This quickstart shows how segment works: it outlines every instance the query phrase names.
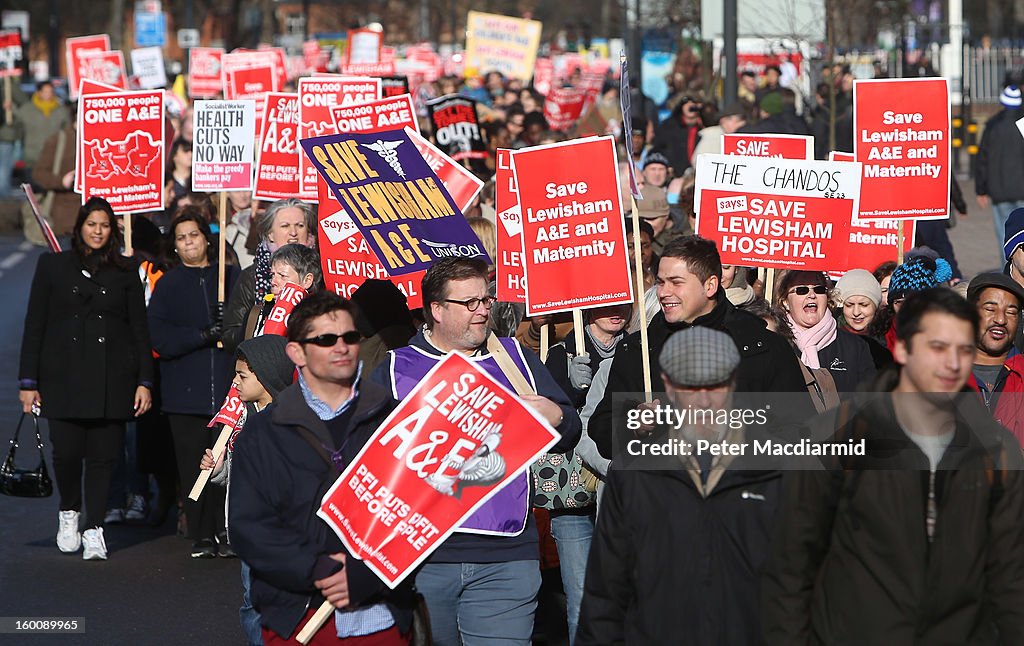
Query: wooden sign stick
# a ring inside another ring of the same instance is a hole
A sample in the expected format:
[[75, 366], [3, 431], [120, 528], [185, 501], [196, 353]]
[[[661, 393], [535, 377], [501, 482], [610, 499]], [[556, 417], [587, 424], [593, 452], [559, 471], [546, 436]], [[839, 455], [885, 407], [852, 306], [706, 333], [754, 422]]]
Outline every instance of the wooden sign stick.
[[648, 323], [646, 314], [643, 264], [641, 252], [640, 231], [638, 210], [635, 197], [631, 197], [632, 211], [631, 215], [633, 235], [634, 274], [636, 286], [639, 314], [640, 334], [645, 401], [650, 404], [652, 400], [652, 392], [650, 364], [650, 353], [647, 327]]
[[[201, 470], [188, 496], [193, 502], [198, 500], [213, 473], [213, 469], [205, 469]], [[215, 462], [224, 451], [230, 438], [233, 428], [228, 425], [223, 425], [220, 433], [212, 449]]]

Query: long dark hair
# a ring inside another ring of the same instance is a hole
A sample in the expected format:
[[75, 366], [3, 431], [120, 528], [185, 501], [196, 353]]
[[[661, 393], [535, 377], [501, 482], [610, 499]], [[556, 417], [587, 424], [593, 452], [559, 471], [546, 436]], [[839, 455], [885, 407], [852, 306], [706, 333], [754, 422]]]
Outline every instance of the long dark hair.
[[[128, 267], [129, 262], [121, 253], [123, 238], [118, 225], [118, 221], [111, 206], [104, 198], [92, 197], [80, 208], [75, 223], [72, 234], [72, 249], [84, 267], [92, 273], [109, 265], [119, 270]], [[101, 211], [107, 215], [110, 226], [110, 234], [104, 246], [97, 250], [92, 249], [86, 245], [82, 237], [82, 230], [89, 215], [97, 211]]]
[[165, 256], [169, 267], [176, 267], [182, 264], [175, 250], [176, 227], [185, 222], [194, 222], [207, 241], [207, 260], [212, 264], [217, 263], [217, 249], [214, 243], [214, 237], [210, 229], [208, 221], [200, 209], [190, 205], [181, 209], [178, 215], [172, 220], [165, 238]]

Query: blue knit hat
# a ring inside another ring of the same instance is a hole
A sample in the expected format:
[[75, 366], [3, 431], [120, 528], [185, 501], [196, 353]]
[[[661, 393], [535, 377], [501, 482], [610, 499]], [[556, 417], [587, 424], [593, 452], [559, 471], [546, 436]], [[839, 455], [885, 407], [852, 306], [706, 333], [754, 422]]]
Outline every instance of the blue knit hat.
[[896, 268], [891, 277], [887, 300], [890, 306], [897, 300], [904, 298], [913, 293], [936, 287], [952, 278], [951, 266], [943, 259], [933, 260], [924, 256], [919, 256], [909, 260]]
[[1003, 247], [1005, 259], [1009, 260], [1018, 247], [1024, 243], [1024, 208], [1016, 208], [1010, 214], [1006, 222], [1004, 230], [1004, 245]]

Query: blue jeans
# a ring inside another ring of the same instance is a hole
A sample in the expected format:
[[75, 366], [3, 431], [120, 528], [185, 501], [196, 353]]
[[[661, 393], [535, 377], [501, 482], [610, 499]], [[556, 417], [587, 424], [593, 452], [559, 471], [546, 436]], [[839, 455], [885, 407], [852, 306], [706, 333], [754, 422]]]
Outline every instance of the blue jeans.
[[566, 595], [567, 619], [570, 646], [574, 643], [583, 591], [588, 557], [594, 529], [594, 517], [593, 508], [583, 512], [552, 511], [550, 515], [551, 521], [551, 533], [555, 540], [559, 559], [563, 589]]
[[240, 623], [248, 641], [249, 646], [263, 646], [261, 627], [261, 617], [252, 604], [250, 596], [251, 577], [250, 568], [247, 563], [240, 559], [243, 590], [242, 605], [239, 610]]
[[427, 563], [416, 576], [416, 586], [423, 595], [428, 607], [435, 646], [470, 646], [487, 645], [530, 646], [541, 579], [539, 560], [522, 560], [499, 563]]
[[15, 142], [0, 142], [0, 198], [9, 196], [11, 189], [11, 182], [15, 158]]
[[1000, 259], [1004, 258], [1003, 253], [1005, 226], [1010, 213], [1017, 208], [1024, 207], [1024, 201], [1018, 200], [1019, 201], [995, 202], [991, 202], [996, 239], [999, 246]]

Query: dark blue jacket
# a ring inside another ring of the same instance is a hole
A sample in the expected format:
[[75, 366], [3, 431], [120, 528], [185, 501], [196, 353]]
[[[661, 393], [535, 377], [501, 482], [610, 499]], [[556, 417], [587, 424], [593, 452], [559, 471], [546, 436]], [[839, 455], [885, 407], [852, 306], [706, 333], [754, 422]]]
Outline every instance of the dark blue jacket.
[[[251, 597], [266, 626], [286, 639], [293, 634], [307, 609], [319, 608], [324, 599], [313, 583], [339, 570], [340, 564], [329, 560], [328, 555], [347, 551], [334, 531], [316, 514], [326, 493], [340, 475], [336, 467], [325, 460], [307, 437], [315, 438], [326, 452], [335, 453], [336, 444], [329, 429], [306, 404], [298, 383], [285, 388], [267, 409], [249, 418], [236, 443], [232, 464], [229, 510], [230, 541], [242, 559], [252, 567]], [[388, 604], [400, 633], [407, 633], [411, 624], [414, 601], [411, 577], [391, 591], [364, 563], [349, 554], [345, 564], [352, 607], [368, 606], [382, 601]], [[381, 386], [363, 380], [359, 385], [359, 394], [352, 406], [341, 457], [346, 466], [353, 460], [394, 407], [394, 401]], [[324, 569], [324, 562], [332, 563], [331, 569]]]
[[[148, 316], [153, 347], [160, 356], [162, 411], [168, 413], [212, 416], [218, 411], [229, 388], [233, 374], [233, 355], [225, 349], [219, 349], [208, 344], [202, 339], [202, 330], [212, 324], [217, 300], [217, 266], [212, 264], [205, 268], [193, 268], [182, 265], [170, 270], [158, 281], [149, 305]], [[233, 285], [237, 272], [237, 267], [227, 266], [226, 285]]]

